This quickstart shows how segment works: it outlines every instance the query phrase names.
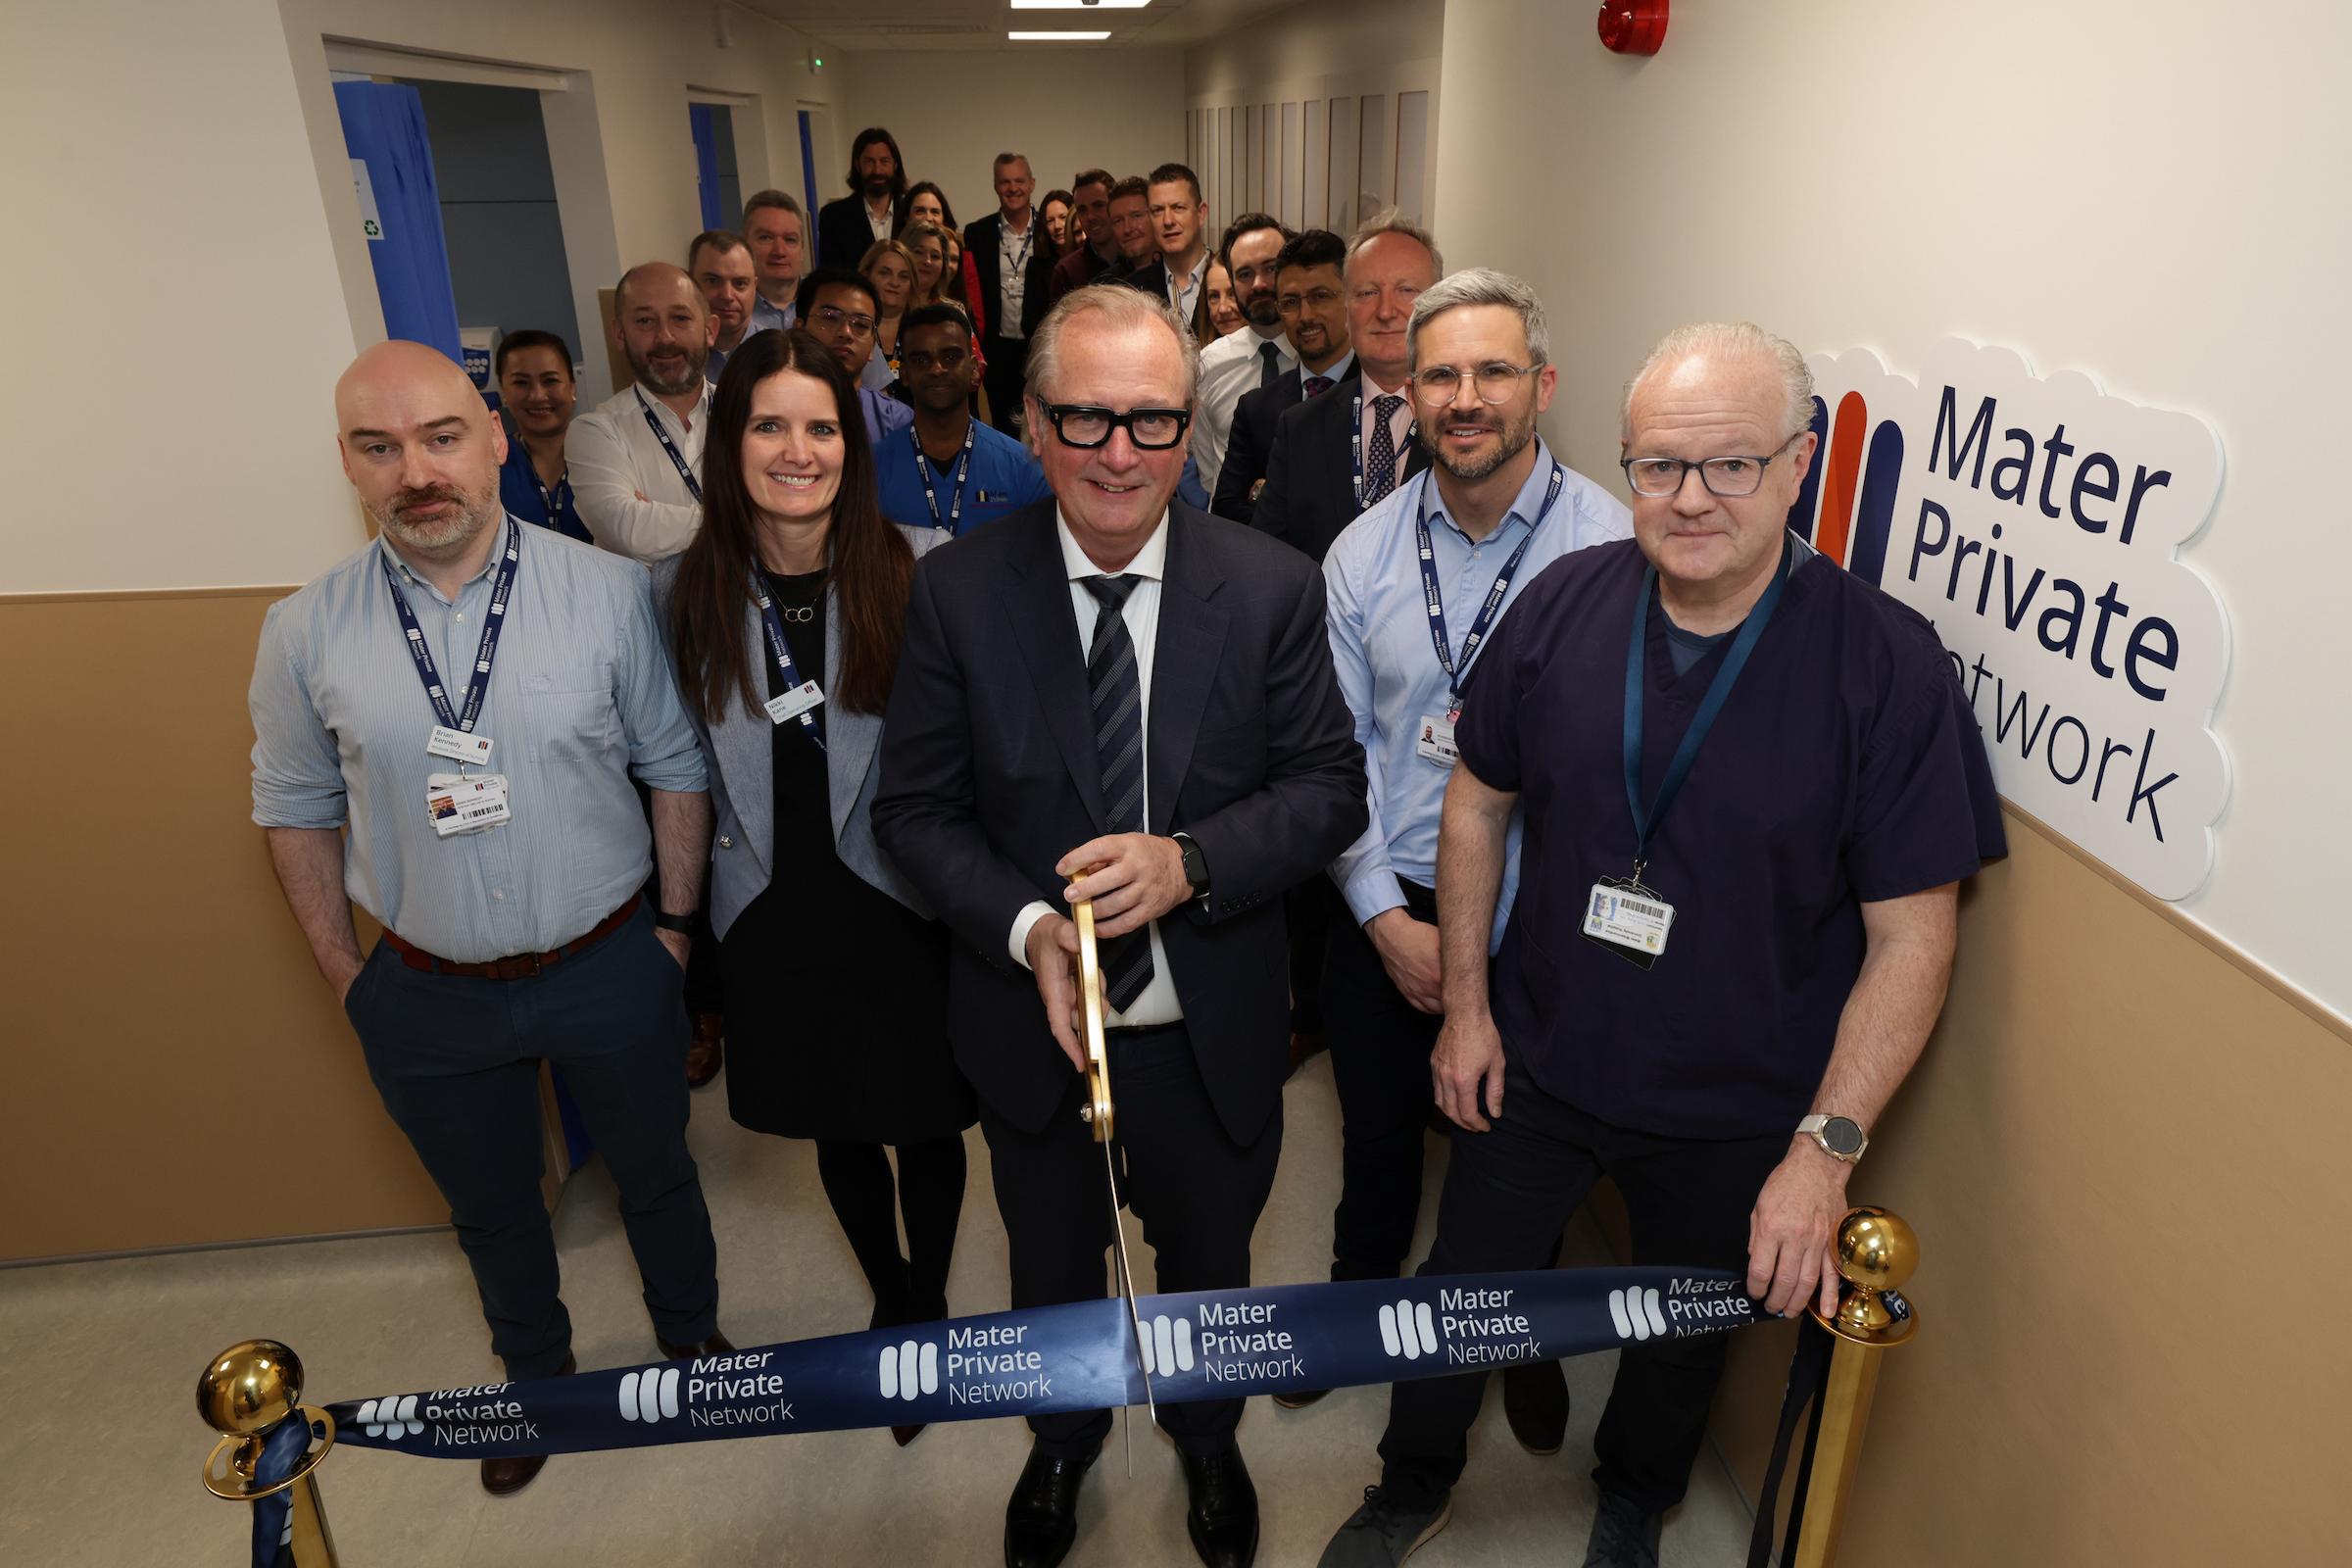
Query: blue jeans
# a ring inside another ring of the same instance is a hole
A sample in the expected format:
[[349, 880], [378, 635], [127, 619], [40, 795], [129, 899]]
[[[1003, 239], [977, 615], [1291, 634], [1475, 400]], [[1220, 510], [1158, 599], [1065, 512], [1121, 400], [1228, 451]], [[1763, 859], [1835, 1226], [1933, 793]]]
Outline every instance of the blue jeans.
[[410, 968], [388, 943], [379, 943], [345, 997], [346, 1008], [386, 1109], [408, 1138], [447, 1201], [476, 1282], [495, 1351], [514, 1381], [554, 1375], [570, 1352], [571, 1322], [559, 1295], [559, 1262], [540, 1184], [544, 1173], [539, 1090], [539, 1058], [558, 1063], [619, 1191], [619, 1209], [641, 1274], [644, 1300], [660, 1337], [675, 1344], [697, 1344], [716, 1332], [715, 1249], [707, 1207], [684, 1135], [690, 1109], [683, 1060], [689, 1041], [679, 966], [654, 935], [648, 908], [618, 930], [532, 977], [508, 981], [440, 975]]

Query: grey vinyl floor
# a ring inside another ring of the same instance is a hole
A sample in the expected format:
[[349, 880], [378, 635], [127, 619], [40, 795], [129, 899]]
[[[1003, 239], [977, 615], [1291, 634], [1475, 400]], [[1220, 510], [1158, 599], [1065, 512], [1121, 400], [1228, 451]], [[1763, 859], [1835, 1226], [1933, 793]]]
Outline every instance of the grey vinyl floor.
[[[21, 1568], [54, 1565], [231, 1565], [249, 1561], [243, 1507], [210, 1497], [197, 1478], [214, 1437], [193, 1410], [193, 1384], [212, 1353], [249, 1336], [284, 1340], [306, 1362], [310, 1402], [500, 1378], [455, 1237], [444, 1231], [0, 1270], [0, 1561]], [[344, 1568], [711, 1564], [985, 1565], [1000, 1561], [1004, 1499], [1027, 1453], [1026, 1428], [1000, 1417], [933, 1426], [904, 1451], [881, 1430], [699, 1444], [666, 1449], [558, 1456], [523, 1494], [497, 1500], [480, 1492], [474, 1465], [356, 1449], [329, 1454], [318, 1476]], [[818, 1185], [812, 1145], [748, 1133], [728, 1120], [721, 1084], [697, 1093], [690, 1135], [718, 1230], [723, 1328], [741, 1346], [863, 1329], [870, 1301]], [[1581, 1564], [1593, 1499], [1590, 1440], [1613, 1373], [1613, 1353], [1567, 1362], [1574, 1406], [1567, 1446], [1540, 1459], [1515, 1446], [1491, 1386], [1450, 1527], [1414, 1557], [1414, 1568], [1477, 1564]], [[1310, 1565], [1376, 1475], [1389, 1391], [1359, 1387], [1296, 1412], [1253, 1398], [1239, 1434], [1261, 1497], [1265, 1566]], [[1339, 1116], [1327, 1057], [1314, 1058], [1289, 1084], [1281, 1173], [1253, 1246], [1259, 1283], [1322, 1279], [1339, 1178]], [[656, 1353], [607, 1177], [594, 1161], [569, 1184], [556, 1224], [581, 1365], [640, 1362]], [[1117, 1432], [1085, 1489], [1073, 1565], [1194, 1563], [1182, 1525], [1183, 1482], [1172, 1447], [1137, 1414], [1131, 1479]], [[1729, 1568], [1742, 1561], [1749, 1514], [1710, 1447], [1665, 1530], [1665, 1568]], [[976, 1131], [950, 1305], [959, 1315], [1007, 1305], [1004, 1243], [991, 1194], [986, 1148]], [[1418, 1255], [1426, 1250], [1446, 1143], [1433, 1136]], [[1581, 1216], [1564, 1263], [1608, 1262], [1597, 1232]], [[1141, 1283], [1151, 1285], [1150, 1255], [1130, 1224]]]

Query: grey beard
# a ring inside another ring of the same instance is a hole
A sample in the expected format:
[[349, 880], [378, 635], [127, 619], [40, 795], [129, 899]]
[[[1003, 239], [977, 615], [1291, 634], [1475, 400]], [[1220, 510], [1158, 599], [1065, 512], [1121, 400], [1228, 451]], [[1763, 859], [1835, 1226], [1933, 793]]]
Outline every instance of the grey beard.
[[641, 363], [632, 357], [630, 364], [637, 380], [662, 396], [678, 396], [697, 388], [704, 379], [708, 361], [706, 355], [699, 364], [690, 352], [686, 364], [675, 383], [665, 382], [651, 372], [648, 363]]
[[465, 496], [466, 505], [447, 521], [437, 525], [415, 525], [399, 515], [389, 502], [380, 508], [370, 503], [367, 509], [381, 529], [402, 544], [422, 552], [443, 551], [470, 541], [499, 518], [504, 509], [493, 492], [487, 497]]

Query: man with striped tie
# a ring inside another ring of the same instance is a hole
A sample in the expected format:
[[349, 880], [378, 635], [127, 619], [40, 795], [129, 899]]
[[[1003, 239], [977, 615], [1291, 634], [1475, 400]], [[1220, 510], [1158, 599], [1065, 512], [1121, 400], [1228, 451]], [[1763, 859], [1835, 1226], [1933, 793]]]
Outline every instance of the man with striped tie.
[[[1017, 1308], [1102, 1297], [1113, 1207], [1104, 1161], [1084, 1120], [1070, 902], [1092, 898], [1101, 940], [1122, 1186], [1154, 1251], [1160, 1291], [1232, 1288], [1249, 1282], [1250, 1238], [1277, 1169], [1289, 1038], [1281, 893], [1333, 859], [1367, 824], [1362, 752], [1330, 661], [1323, 581], [1306, 559], [1250, 530], [1173, 501], [1197, 400], [1198, 347], [1165, 301], [1114, 282], [1067, 293], [1034, 334], [1027, 369], [1028, 429], [1054, 494], [917, 564], [872, 812], [877, 841], [956, 930], [951, 1029], [956, 1060], [979, 1093]], [[1242, 1400], [1160, 1405], [1188, 1478], [1187, 1528], [1203, 1563], [1248, 1565], [1257, 1542], [1256, 1498], [1234, 1437]], [[1034, 1450], [1006, 1510], [1005, 1560], [1016, 1568], [1059, 1563], [1075, 1539], [1078, 1488], [1111, 1423], [1100, 1410], [1031, 1418]]]

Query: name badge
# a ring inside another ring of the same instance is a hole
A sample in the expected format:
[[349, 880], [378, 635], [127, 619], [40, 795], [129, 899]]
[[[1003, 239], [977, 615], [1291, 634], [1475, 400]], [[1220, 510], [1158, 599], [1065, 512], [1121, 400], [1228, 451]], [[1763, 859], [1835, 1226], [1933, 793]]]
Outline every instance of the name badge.
[[1664, 952], [1675, 913], [1674, 907], [1636, 882], [1602, 878], [1592, 886], [1582, 927], [1582, 936], [1647, 970]]
[[822, 692], [815, 680], [808, 680], [799, 686], [789, 689], [763, 705], [773, 723], [779, 724], [796, 717], [821, 704], [825, 700]]
[[1449, 770], [1459, 760], [1454, 736], [1455, 717], [1451, 714], [1425, 715], [1417, 722], [1416, 751], [1420, 757]]
[[435, 724], [431, 729], [426, 749], [428, 754], [466, 764], [486, 766], [494, 745], [490, 737]]
[[511, 819], [507, 778], [502, 775], [477, 775], [466, 777], [448, 774], [434, 774], [429, 776], [425, 794], [428, 818], [440, 838], [488, 829]]

